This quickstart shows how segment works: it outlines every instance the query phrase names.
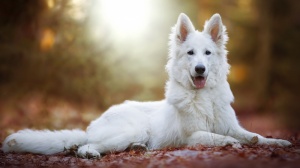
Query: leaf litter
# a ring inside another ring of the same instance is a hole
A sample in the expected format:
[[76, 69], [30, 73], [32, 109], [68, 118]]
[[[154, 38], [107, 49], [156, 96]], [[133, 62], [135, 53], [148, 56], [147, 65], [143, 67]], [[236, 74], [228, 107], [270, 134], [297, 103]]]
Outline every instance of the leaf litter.
[[105, 155], [100, 159], [87, 159], [79, 158], [76, 154], [77, 146], [74, 146], [64, 152], [54, 155], [43, 155], [26, 153], [22, 154], [14, 153], [10, 153], [4, 154], [1, 150], [0, 155], [0, 167], [173, 167], [252, 167], [261, 167], [265, 168], [270, 167], [299, 167], [300, 163], [300, 142], [299, 137], [292, 136], [288, 139], [294, 144], [290, 147], [282, 147], [262, 145], [243, 145], [239, 148], [236, 148], [230, 145], [221, 147], [207, 147], [199, 145], [194, 147], [168, 148], [160, 150], [149, 151], [133, 150], [123, 152], [113, 153]]
[[[168, 167], [173, 168], [180, 167], [211, 167], [218, 168], [222, 167], [261, 168], [287, 167], [296, 168], [300, 167], [300, 131], [290, 131], [279, 129], [266, 124], [271, 122], [261, 122], [269, 119], [269, 117], [258, 117], [263, 121], [259, 121], [260, 124], [251, 124], [255, 121], [258, 121], [256, 117], [240, 117], [246, 129], [250, 131], [256, 132], [268, 138], [279, 138], [288, 140], [294, 144], [290, 147], [282, 147], [263, 145], [257, 145], [257, 137], [253, 137], [251, 140], [251, 145], [243, 145], [239, 146], [235, 145], [231, 146], [231, 145], [220, 147], [207, 147], [199, 145], [194, 147], [168, 148], [153, 151], [135, 150], [130, 149], [124, 152], [113, 153], [105, 155], [103, 155], [101, 159], [85, 159], [77, 157], [77, 152], [78, 146], [73, 146], [69, 149], [65, 149], [63, 152], [53, 155], [45, 155], [26, 153], [3, 153], [0, 149], [0, 167], [113, 167], [137, 168], [144, 167], [152, 168], [161, 167]], [[2, 129], [1, 136], [2, 142], [5, 134]]]

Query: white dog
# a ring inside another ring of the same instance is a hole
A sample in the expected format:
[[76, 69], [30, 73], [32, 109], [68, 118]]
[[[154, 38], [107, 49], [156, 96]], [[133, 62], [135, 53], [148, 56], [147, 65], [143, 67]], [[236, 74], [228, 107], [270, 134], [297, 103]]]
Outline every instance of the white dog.
[[169, 60], [166, 66], [167, 71], [169, 75], [169, 80], [166, 85], [165, 100], [154, 102], [142, 102], [126, 101], [119, 105], [113, 106], [106, 111], [102, 116], [91, 123], [86, 132], [78, 130], [47, 131], [22, 130], [7, 137], [3, 144], [3, 151], [28, 152], [46, 154], [53, 154], [62, 151], [75, 145], [79, 145], [78, 154], [83, 157], [94, 157], [99, 158], [101, 153], [107, 153], [113, 151], [123, 151], [128, 148], [160, 149], [166, 147], [192, 146], [200, 144], [210, 146], [222, 146], [230, 144], [262, 144], [284, 146], [288, 146], [292, 144], [285, 140], [265, 138], [257, 134], [245, 130], [239, 124], [231, 104], [234, 98], [227, 80], [227, 76], [229, 72], [229, 65], [227, 61], [225, 45], [228, 39], [225, 26], [223, 26], [221, 18], [219, 14], [215, 14], [205, 23], [204, 30], [200, 32], [196, 30], [188, 17], [184, 14], [180, 14], [177, 23], [172, 30], [170, 37], [170, 41]]

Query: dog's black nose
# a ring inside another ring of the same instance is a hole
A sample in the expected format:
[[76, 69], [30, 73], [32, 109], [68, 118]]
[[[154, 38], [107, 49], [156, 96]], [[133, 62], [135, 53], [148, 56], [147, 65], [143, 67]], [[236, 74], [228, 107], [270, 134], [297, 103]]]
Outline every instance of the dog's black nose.
[[199, 65], [196, 65], [195, 70], [198, 74], [203, 74], [205, 71], [205, 66], [201, 64], [197, 64]]

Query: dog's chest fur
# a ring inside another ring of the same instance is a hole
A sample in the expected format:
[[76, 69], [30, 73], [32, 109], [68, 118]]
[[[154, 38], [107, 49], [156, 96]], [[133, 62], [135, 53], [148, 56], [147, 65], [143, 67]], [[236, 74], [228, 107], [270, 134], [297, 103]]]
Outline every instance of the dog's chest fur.
[[179, 110], [180, 119], [182, 124], [183, 133], [189, 136], [193, 133], [197, 131], [207, 131], [211, 132], [212, 127], [214, 120], [214, 107], [213, 109], [214, 99], [213, 101], [209, 95], [208, 97], [209, 91], [201, 90], [201, 94], [197, 91], [193, 93], [189, 93], [191, 97], [195, 97], [190, 99], [188, 98], [184, 99], [185, 103], [185, 107], [177, 110]]
[[167, 92], [166, 96], [169, 103], [173, 105], [178, 111], [179, 119], [181, 124], [182, 132], [187, 136], [191, 135], [193, 132], [200, 131], [212, 131], [213, 127], [213, 123], [215, 118], [214, 111], [214, 106], [216, 99], [213, 95], [214, 95], [214, 90], [209, 88], [198, 90], [187, 90], [179, 86], [174, 85], [168, 87], [171, 87], [167, 90], [177, 89], [177, 92]]

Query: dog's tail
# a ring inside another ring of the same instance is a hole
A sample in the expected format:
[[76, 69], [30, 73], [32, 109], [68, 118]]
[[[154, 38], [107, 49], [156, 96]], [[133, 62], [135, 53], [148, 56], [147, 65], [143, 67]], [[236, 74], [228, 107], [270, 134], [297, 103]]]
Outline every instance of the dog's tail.
[[81, 130], [66, 130], [54, 131], [46, 130], [38, 131], [27, 129], [25, 129], [12, 134], [5, 139], [3, 143], [2, 150], [5, 152], [26, 152], [42, 154], [53, 154], [57, 153], [62, 152], [66, 149], [69, 149], [75, 145], [79, 146], [83, 145], [87, 143], [87, 136], [85, 132]]

